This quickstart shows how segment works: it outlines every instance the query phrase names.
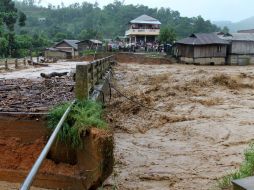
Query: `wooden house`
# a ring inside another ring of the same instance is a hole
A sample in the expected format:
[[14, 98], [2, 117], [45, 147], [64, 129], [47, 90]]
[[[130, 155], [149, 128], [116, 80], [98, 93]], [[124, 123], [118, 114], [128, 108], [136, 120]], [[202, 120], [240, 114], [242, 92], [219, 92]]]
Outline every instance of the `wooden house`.
[[72, 53], [67, 51], [62, 50], [54, 48], [46, 48], [44, 54], [46, 58], [62, 59], [71, 59], [72, 57]]
[[73, 57], [78, 56], [78, 47], [77, 43], [80, 41], [77, 40], [64, 40], [54, 45], [53, 48], [63, 51], [71, 53], [72, 58]]
[[221, 39], [226, 40], [230, 43], [227, 54], [227, 61], [229, 64], [236, 65], [241, 65], [254, 64], [254, 33], [246, 33], [242, 32], [244, 33], [240, 33], [222, 34], [218, 35]]
[[182, 62], [186, 63], [205, 64], [225, 64], [226, 60], [227, 52], [227, 47], [229, 43], [229, 42], [218, 37], [216, 33], [200, 33], [196, 34], [193, 34], [188, 37], [178, 41], [174, 44], [173, 49], [173, 54]]
[[80, 53], [81, 52], [87, 50], [98, 50], [98, 51], [102, 50], [102, 47], [103, 43], [101, 41], [93, 39], [89, 39], [91, 40], [84, 40], [77, 43], [78, 52]]
[[161, 22], [158, 20], [154, 18], [147, 15], [142, 15], [130, 21], [128, 30], [125, 33], [125, 35], [127, 39], [130, 44], [138, 45], [146, 43], [154, 43], [159, 35], [160, 33], [160, 28]]

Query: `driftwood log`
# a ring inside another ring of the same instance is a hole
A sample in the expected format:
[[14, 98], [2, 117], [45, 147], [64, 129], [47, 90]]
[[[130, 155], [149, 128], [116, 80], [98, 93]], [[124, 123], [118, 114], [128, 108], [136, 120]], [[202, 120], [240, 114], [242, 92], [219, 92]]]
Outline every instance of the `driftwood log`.
[[43, 63], [39, 63], [29, 60], [27, 61], [29, 65], [39, 66], [48, 67], [48, 64]]
[[36, 66], [48, 67], [50, 65], [43, 63], [38, 63], [34, 62], [33, 65]]
[[50, 78], [55, 77], [58, 76], [56, 77], [61, 77], [67, 75], [68, 73], [69, 72], [64, 72], [60, 73], [56, 72], [53, 72], [49, 74], [41, 73], [41, 75], [40, 73], [41, 77], [49, 79]]

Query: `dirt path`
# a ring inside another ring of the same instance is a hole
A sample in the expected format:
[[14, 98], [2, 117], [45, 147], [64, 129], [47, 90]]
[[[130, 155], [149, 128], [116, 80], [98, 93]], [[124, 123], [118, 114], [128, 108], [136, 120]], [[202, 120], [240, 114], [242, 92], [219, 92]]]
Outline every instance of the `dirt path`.
[[105, 189], [111, 189], [115, 187], [122, 190], [129, 189], [141, 190], [156, 189], [160, 190], [167, 189], [173, 190], [192, 189], [201, 190], [216, 189], [216, 179], [222, 176], [231, 170], [237, 168], [242, 160], [244, 150], [254, 137], [254, 120], [253, 116], [254, 110], [254, 67], [212, 66], [172, 65], [153, 65], [121, 64], [115, 67], [115, 86], [125, 94], [149, 107], [155, 108], [160, 111], [153, 111], [142, 108], [136, 104], [129, 101], [115, 92], [108, 108], [108, 118], [115, 130], [115, 153], [116, 161], [114, 174], [105, 184]]

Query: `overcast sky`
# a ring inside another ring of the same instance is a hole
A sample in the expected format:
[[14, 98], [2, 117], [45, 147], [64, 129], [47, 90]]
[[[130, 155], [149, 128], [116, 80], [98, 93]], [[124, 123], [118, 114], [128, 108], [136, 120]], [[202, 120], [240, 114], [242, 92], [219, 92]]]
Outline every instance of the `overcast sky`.
[[[223, 20], [229, 20], [235, 22], [242, 20], [249, 17], [254, 16], [254, 0], [144, 0], [140, 1], [134, 0], [124, 0], [124, 4], [135, 4], [133, 5], [140, 4], [146, 5], [150, 7], [169, 7], [174, 10], [178, 10], [182, 16], [186, 16], [191, 17], [200, 15], [207, 19], [214, 21]], [[42, 4], [45, 5], [49, 3], [56, 5], [61, 4], [62, 1], [66, 6], [72, 3], [77, 2], [81, 3], [85, 0], [41, 0]], [[113, 0], [97, 0], [97, 1], [100, 7], [113, 2]], [[96, 0], [86, 0], [89, 2], [94, 3]]]

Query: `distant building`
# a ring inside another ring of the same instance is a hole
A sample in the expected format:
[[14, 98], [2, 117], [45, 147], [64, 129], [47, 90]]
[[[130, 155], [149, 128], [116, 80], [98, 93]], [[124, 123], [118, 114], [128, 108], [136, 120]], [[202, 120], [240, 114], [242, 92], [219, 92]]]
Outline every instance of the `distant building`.
[[227, 54], [227, 61], [229, 64], [236, 65], [241, 65], [254, 64], [254, 33], [247, 33], [243, 32], [241, 33], [232, 33], [222, 34], [218, 35], [221, 39], [226, 40], [230, 43]]
[[53, 46], [54, 48], [62, 50], [62, 51], [71, 52], [72, 57], [74, 57], [78, 55], [78, 47], [77, 43], [81, 41], [77, 40], [66, 40], [66, 39], [58, 43]]
[[179, 58], [181, 62], [187, 63], [204, 64], [225, 64], [226, 60], [227, 52], [227, 47], [229, 43], [225, 40], [219, 38], [216, 33], [200, 33], [198, 34], [193, 34], [188, 37], [178, 41], [174, 44], [173, 51], [175, 56]]
[[135, 19], [130, 21], [129, 24], [129, 29], [125, 32], [125, 36], [127, 37], [129, 43], [131, 43], [135, 45], [139, 44], [141, 45], [145, 43], [154, 43], [156, 39], [156, 37], [158, 37], [160, 33], [160, 28], [161, 22], [158, 20], [147, 15], [142, 15]]
[[77, 43], [78, 52], [81, 52], [85, 50], [101, 50], [102, 48], [103, 43], [101, 41], [93, 39], [89, 39], [91, 40], [84, 40]]
[[56, 44], [52, 47], [45, 50], [45, 56], [49, 58], [60, 58], [64, 59], [68, 58], [72, 58], [76, 56], [78, 56], [78, 47], [77, 43], [80, 42], [77, 40], [64, 40]]
[[37, 21], [41, 22], [45, 22], [46, 20], [46, 18], [42, 17], [37, 19], [39, 20]]
[[64, 59], [71, 59], [72, 57], [71, 52], [64, 51], [59, 49], [53, 48], [46, 48], [45, 51], [45, 57], [48, 58]]

